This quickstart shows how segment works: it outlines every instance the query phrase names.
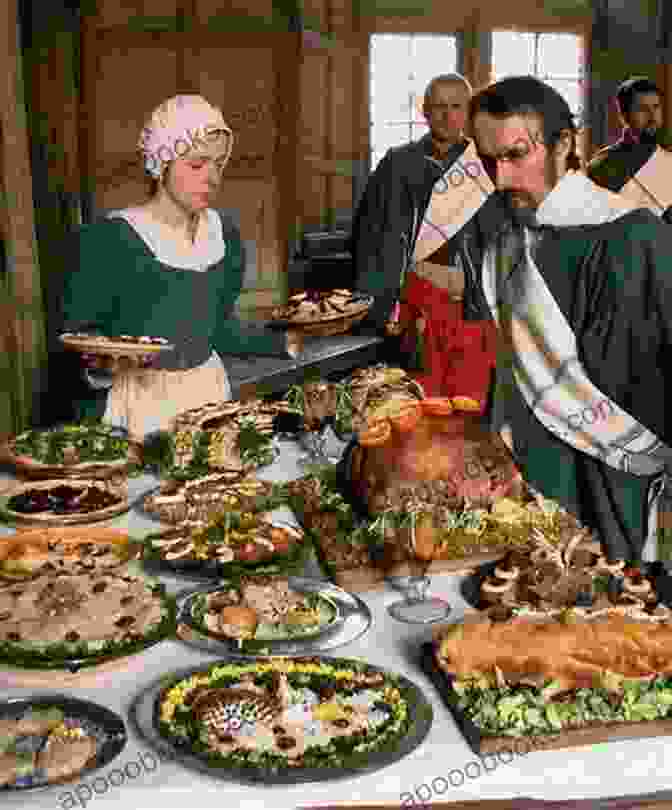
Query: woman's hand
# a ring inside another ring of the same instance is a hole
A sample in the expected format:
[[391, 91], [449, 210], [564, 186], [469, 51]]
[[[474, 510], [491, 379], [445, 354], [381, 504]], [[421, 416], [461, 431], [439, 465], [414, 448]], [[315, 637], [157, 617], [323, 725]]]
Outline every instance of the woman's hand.
[[304, 346], [304, 334], [299, 330], [288, 330], [286, 334], [286, 350], [295, 360], [302, 353]]

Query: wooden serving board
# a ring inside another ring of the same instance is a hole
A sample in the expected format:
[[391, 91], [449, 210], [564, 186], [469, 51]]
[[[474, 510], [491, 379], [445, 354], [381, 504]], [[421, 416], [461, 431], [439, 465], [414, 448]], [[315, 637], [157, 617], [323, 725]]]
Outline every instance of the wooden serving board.
[[57, 479], [70, 478], [107, 479], [121, 474], [125, 475], [130, 465], [141, 463], [141, 446], [134, 444], [130, 445], [127, 457], [112, 461], [93, 461], [74, 464], [49, 464], [40, 462], [29, 456], [16, 455], [10, 443], [0, 449], [0, 460], [12, 466], [18, 476], [24, 476], [29, 479]]
[[481, 737], [479, 750], [481, 754], [495, 753], [506, 750], [511, 751], [512, 746], [524, 748], [528, 751], [538, 751], [580, 748], [610, 741], [640, 739], [663, 736], [672, 736], [672, 719], [602, 724], [597, 724], [580, 728], [564, 730], [556, 734], [534, 735], [519, 739], [505, 736], [493, 737]]

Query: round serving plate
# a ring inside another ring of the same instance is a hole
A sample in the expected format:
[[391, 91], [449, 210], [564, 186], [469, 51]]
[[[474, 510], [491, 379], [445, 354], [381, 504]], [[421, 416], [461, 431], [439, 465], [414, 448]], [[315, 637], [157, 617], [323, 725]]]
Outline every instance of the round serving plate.
[[337, 314], [314, 320], [295, 320], [284, 317], [282, 313], [272, 319], [271, 324], [276, 326], [299, 331], [311, 336], [330, 336], [344, 333], [366, 317], [373, 303], [373, 297], [365, 296], [357, 307], [352, 309], [349, 313]]
[[64, 695], [54, 694], [38, 694], [33, 696], [10, 698], [0, 701], [0, 720], [8, 720], [17, 719], [31, 709], [40, 709], [55, 708], [60, 709], [66, 717], [79, 721], [85, 731], [96, 739], [96, 754], [86, 763], [85, 768], [61, 780], [50, 782], [41, 781], [24, 786], [10, 786], [0, 787], [0, 797], [22, 793], [43, 790], [89, 778], [91, 774], [111, 764], [124, 749], [127, 743], [127, 733], [123, 720], [114, 712], [98, 704]]
[[[127, 484], [125, 486], [110, 482], [105, 487], [100, 480], [64, 478], [41, 481], [25, 482], [2, 495], [5, 500], [30, 490], [52, 489], [58, 486], [74, 486], [89, 485], [95, 487], [108, 489], [121, 498], [119, 502], [106, 508], [84, 513], [66, 514], [42, 513], [23, 513], [12, 511], [6, 504], [2, 510], [5, 516], [14, 522], [26, 525], [41, 526], [68, 526], [92, 523], [107, 520], [129, 511], [130, 507]], [[128, 481], [126, 475], [119, 475], [120, 480]]]
[[322, 628], [300, 637], [274, 640], [252, 640], [239, 643], [234, 639], [204, 632], [193, 617], [192, 609], [198, 596], [227, 589], [227, 581], [223, 580], [209, 588], [190, 589], [178, 595], [178, 636], [189, 645], [217, 655], [233, 654], [246, 657], [303, 655], [327, 651], [351, 642], [367, 632], [372, 622], [371, 612], [366, 604], [356, 596], [326, 581], [303, 577], [289, 576], [289, 589], [305, 595], [315, 594], [327, 601], [337, 611], [334, 620]]
[[[360, 661], [326, 656], [312, 656], [305, 662], [329, 665], [342, 669], [353, 668], [357, 671], [364, 665], [369, 673], [379, 673], [396, 678], [396, 687], [409, 705], [410, 726], [401, 738], [396, 738], [377, 750], [345, 756], [342, 766], [269, 768], [222, 765], [206, 753], [194, 753], [188, 745], [182, 746], [163, 734], [159, 725], [159, 710], [162, 696], [175, 683], [190, 676], [206, 672], [219, 665], [250, 665], [250, 659], [234, 657], [206, 666], [202, 665], [162, 677], [141, 693], [131, 706], [129, 716], [139, 734], [155, 749], [186, 767], [226, 781], [245, 784], [286, 785], [355, 778], [378, 771], [401, 760], [415, 750], [427, 737], [433, 723], [433, 708], [419, 686], [402, 676]], [[278, 661], [274, 658], [258, 659], [258, 663]], [[292, 658], [293, 663], [300, 663], [303, 658]]]
[[107, 357], [130, 357], [147, 355], [175, 349], [173, 344], [154, 344], [134, 342], [122, 342], [96, 339], [66, 335], [60, 335], [59, 339], [67, 349], [81, 353], [97, 355]]
[[268, 575], [288, 573], [296, 570], [304, 564], [307, 555], [312, 546], [304, 531], [295, 525], [272, 518], [271, 523], [276, 526], [289, 529], [301, 535], [301, 539], [290, 550], [291, 554], [277, 554], [264, 560], [253, 562], [231, 562], [225, 563], [214, 560], [185, 559], [181, 560], [166, 560], [161, 557], [156, 549], [149, 550], [147, 545], [153, 537], [160, 537], [167, 533], [176, 531], [175, 527], [159, 533], [148, 535], [145, 539], [145, 547], [144, 568], [152, 575], [168, 574], [182, 576], [200, 581], [225, 578], [238, 574], [259, 574]]

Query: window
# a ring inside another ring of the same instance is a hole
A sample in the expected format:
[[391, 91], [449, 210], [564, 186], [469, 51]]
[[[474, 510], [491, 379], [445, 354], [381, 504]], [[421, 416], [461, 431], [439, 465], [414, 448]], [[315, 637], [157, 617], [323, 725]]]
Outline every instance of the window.
[[581, 126], [584, 105], [583, 92], [584, 63], [582, 37], [573, 34], [494, 31], [492, 35], [492, 60], [493, 80], [498, 80], [508, 75], [532, 75], [552, 86], [566, 99], [575, 118], [577, 125]]
[[407, 143], [423, 136], [428, 130], [422, 111], [424, 92], [429, 81], [436, 75], [457, 71], [457, 41], [454, 35], [418, 35], [377, 34], [371, 36], [370, 47], [370, 140], [371, 148], [370, 163], [372, 171], [389, 148]]

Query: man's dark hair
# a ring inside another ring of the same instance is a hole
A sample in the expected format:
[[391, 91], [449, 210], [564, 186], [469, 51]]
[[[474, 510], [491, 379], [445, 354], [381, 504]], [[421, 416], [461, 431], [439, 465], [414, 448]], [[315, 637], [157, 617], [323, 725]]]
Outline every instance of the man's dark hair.
[[647, 77], [641, 76], [634, 76], [624, 81], [619, 87], [616, 94], [617, 101], [620, 112], [625, 117], [629, 116], [635, 101], [637, 95], [655, 93], [662, 97], [661, 91], [657, 85]]
[[581, 168], [581, 163], [576, 151], [576, 135], [578, 131], [573, 115], [567, 102], [557, 90], [533, 76], [511, 76], [490, 85], [472, 97], [469, 107], [469, 120], [472, 125], [476, 115], [482, 112], [500, 118], [506, 118], [517, 115], [537, 115], [541, 120], [544, 143], [549, 149], [554, 149], [563, 132], [568, 130], [572, 133], [574, 145], [567, 158], [567, 168], [576, 170]]

